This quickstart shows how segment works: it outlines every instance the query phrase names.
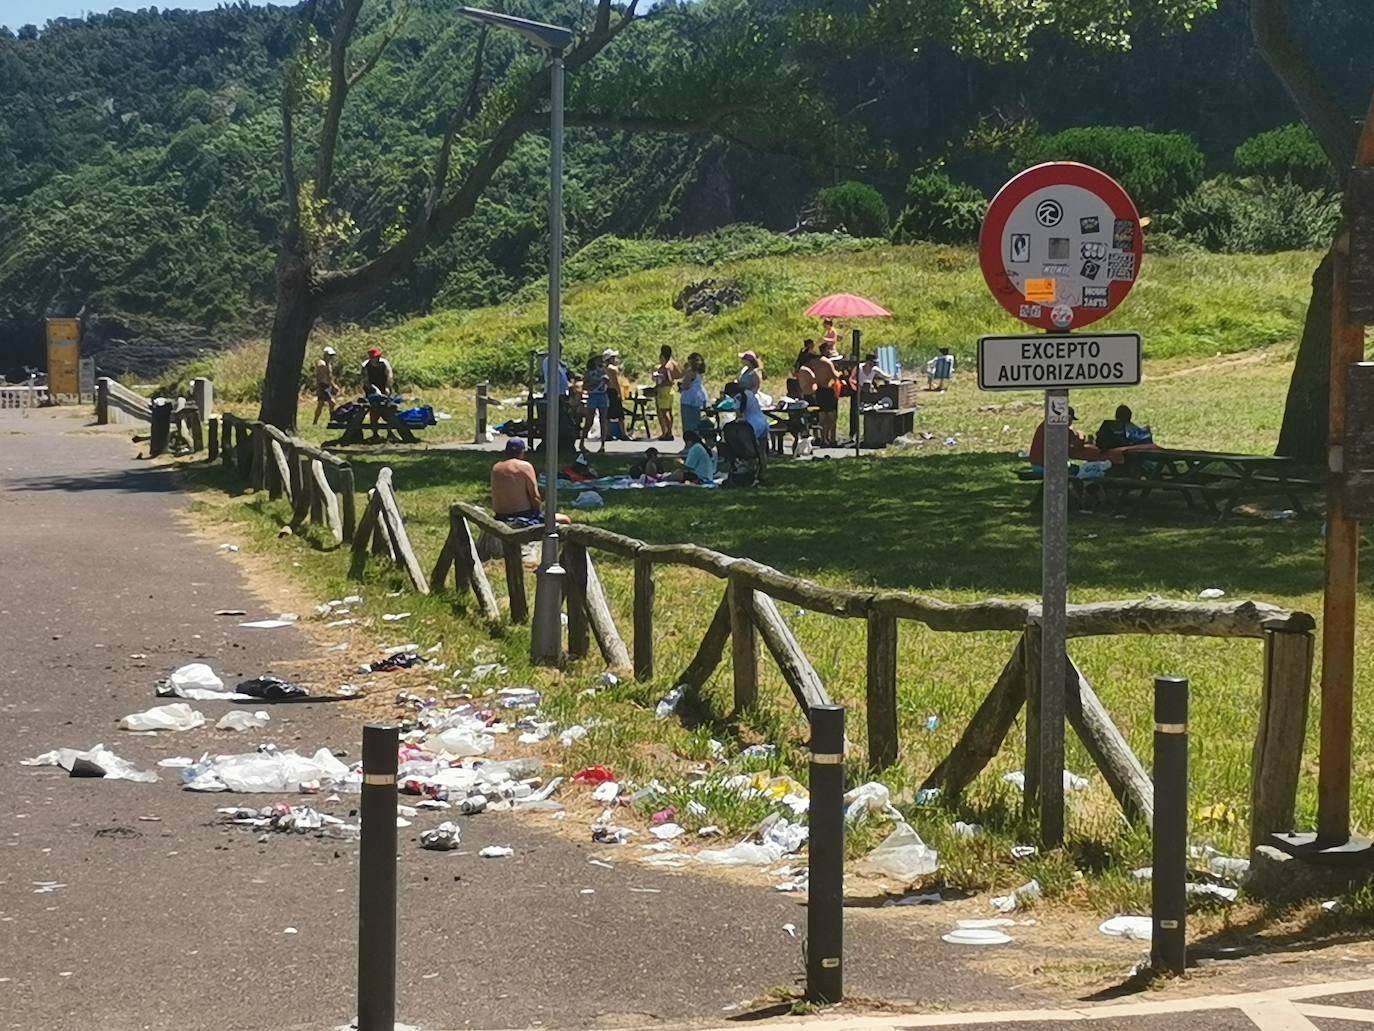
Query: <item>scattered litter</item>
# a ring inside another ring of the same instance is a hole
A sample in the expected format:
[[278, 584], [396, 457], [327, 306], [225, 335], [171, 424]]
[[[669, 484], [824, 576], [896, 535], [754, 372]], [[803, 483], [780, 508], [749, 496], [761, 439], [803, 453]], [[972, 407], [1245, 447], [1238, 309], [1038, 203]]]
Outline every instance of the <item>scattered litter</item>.
[[570, 747], [576, 742], [586, 737], [588, 733], [588, 729], [584, 725], [576, 724], [565, 729], [560, 735], [559, 742], [564, 747]]
[[630, 887], [626, 890], [632, 893], [657, 894], [661, 894], [663, 890], [659, 889], [642, 887]]
[[702, 850], [696, 854], [697, 861], [709, 865], [735, 866], [748, 865], [763, 865], [775, 862], [781, 858], [775, 847], [747, 842], [742, 842], [728, 849], [718, 850]]
[[931, 714], [926, 717], [925, 724], [927, 731], [932, 731], [937, 730], [941, 722], [938, 715]]
[[515, 850], [509, 846], [497, 846], [496, 845], [483, 847], [478, 854], [480, 858], [503, 858], [512, 856]]
[[1226, 592], [1219, 588], [1212, 587], [1201, 590], [1198, 594], [1198, 598], [1203, 599], [1212, 600], [1224, 597]]
[[1013, 846], [1010, 850], [1010, 855], [1012, 859], [1017, 861], [1035, 856], [1038, 852], [1037, 847], [1032, 845], [1019, 845]]
[[218, 550], [224, 552], [239, 552], [239, 546], [231, 543], [224, 543], [219, 546]]
[[260, 620], [242, 622], [238, 625], [245, 628], [270, 629], [291, 626], [299, 620], [299, 616], [294, 613], [281, 613], [278, 617]]
[[247, 614], [246, 610], [240, 609], [221, 609], [215, 611], [213, 614], [217, 616], [242, 616]]
[[938, 868], [938, 853], [927, 846], [912, 826], [905, 822], [899, 822], [896, 828], [867, 856], [858, 865], [859, 872], [910, 884], [922, 876], [934, 873]]
[[591, 859], [588, 864], [609, 870], [613, 870], [614, 868], [613, 864], [597, 859]]
[[666, 719], [675, 714], [685, 693], [687, 685], [679, 684], [662, 697], [658, 702], [655, 709], [655, 714], [658, 719]]
[[401, 669], [406, 669], [420, 664], [424, 661], [421, 656], [414, 651], [402, 651], [387, 655], [383, 659], [364, 665], [363, 672], [389, 672]]
[[797, 929], [795, 925], [791, 923], [786, 923], [782, 926], [782, 930], [790, 937], [795, 939], [797, 936]]
[[599, 785], [616, 780], [614, 773], [604, 765], [597, 764], [578, 771], [572, 778], [574, 783]]
[[59, 766], [67, 771], [74, 777], [101, 777], [112, 780], [122, 779], [142, 783], [152, 783], [158, 780], [157, 774], [150, 771], [140, 771], [130, 762], [119, 757], [105, 748], [104, 744], [98, 744], [86, 751], [63, 748], [47, 752], [29, 759], [20, 760], [20, 764], [27, 766]]
[[253, 679], [240, 682], [235, 690], [243, 696], [268, 701], [281, 701], [306, 697], [309, 693], [306, 689], [286, 681], [272, 674], [264, 674]]
[[[997, 918], [975, 918], [961, 919], [957, 921], [957, 926], [962, 929], [986, 929], [1013, 926], [1017, 923], [1011, 918], [1001, 917]], [[1022, 921], [1028, 924], [1034, 923], [1034, 921]]]
[[617, 686], [620, 682], [620, 678], [615, 673], [608, 671], [604, 671], [598, 674], [597, 681], [599, 686], [606, 687], [612, 687]]
[[476, 730], [465, 727], [452, 727], [424, 741], [424, 748], [435, 755], [459, 758], [484, 755], [491, 751], [495, 743], [493, 738]]
[[900, 820], [900, 813], [892, 806], [890, 792], [886, 786], [878, 782], [869, 782], [847, 792], [842, 798], [846, 804], [845, 819], [847, 823], [852, 823], [871, 813], [880, 812], [895, 820]]
[[627, 844], [634, 831], [628, 828], [605, 825], [593, 828], [592, 837], [593, 843], [613, 845]]
[[957, 837], [969, 839], [979, 836], [983, 829], [981, 825], [968, 823], [961, 821], [956, 821], [953, 825], [952, 829]]
[[740, 752], [741, 758], [749, 759], [770, 758], [777, 754], [777, 745], [771, 744], [756, 744], [747, 747]]
[[242, 697], [232, 692], [226, 692], [224, 682], [207, 664], [198, 662], [184, 665], [173, 672], [164, 684], [160, 684], [157, 690], [159, 696], [178, 697], [194, 701], [225, 700], [235, 700]]
[[152, 708], [143, 712], [127, 715], [120, 720], [118, 726], [122, 729], [132, 731], [158, 731], [162, 730], [181, 731], [191, 730], [206, 723], [205, 716], [182, 701]]
[[1296, 519], [1298, 514], [1295, 510], [1274, 510], [1272, 511], [1266, 511], [1262, 513], [1263, 518], [1270, 520], [1289, 520]]
[[675, 823], [664, 823], [650, 828], [650, 833], [660, 840], [672, 840], [683, 835], [685, 832], [684, 828]]
[[1214, 898], [1229, 903], [1233, 902], [1237, 899], [1239, 892], [1237, 888], [1208, 883], [1190, 882], [1186, 886], [1186, 894]]
[[1099, 930], [1103, 935], [1141, 941], [1150, 941], [1152, 937], [1152, 918], [1145, 916], [1118, 915], [1107, 920], [1099, 925]]
[[1208, 864], [1208, 871], [1216, 877], [1240, 881], [1245, 878], [1250, 868], [1250, 861], [1246, 859], [1218, 855], [1210, 858]]
[[790, 879], [774, 885], [776, 891], [786, 893], [804, 892], [809, 890], [809, 871], [805, 869]]
[[251, 713], [241, 710], [236, 710], [225, 714], [215, 725], [216, 730], [244, 731], [265, 728], [271, 717], [267, 712], [260, 710]]
[[1326, 900], [1321, 903], [1321, 909], [1327, 912], [1338, 913], [1345, 912], [1347, 908], [1344, 899], [1338, 898]]
[[470, 678], [474, 680], [484, 680], [494, 676], [504, 676], [509, 672], [506, 666], [496, 663], [488, 663], [475, 666], [471, 671]]
[[298, 929], [294, 927], [286, 927], [283, 933], [290, 935], [294, 935], [298, 933]]
[[588, 895], [595, 894], [595, 889], [587, 888], [578, 890], [580, 895]]
[[308, 758], [293, 751], [282, 752], [272, 749], [244, 754], [209, 756], [182, 771], [184, 787], [191, 791], [261, 793], [316, 792], [327, 786], [350, 792], [360, 790], [361, 778], [342, 763], [325, 747]]
[[382, 615], [383, 621], [390, 622], [396, 622], [404, 620], [411, 616], [411, 612], [402, 612], [400, 613], [386, 613]]
[[1041, 898], [1042, 890], [1038, 880], [1033, 879], [1017, 888], [1009, 895], [993, 897], [990, 901], [994, 908], [999, 912], [1006, 913], [1017, 911], [1027, 902], [1032, 902]]
[[989, 928], [961, 928], [942, 934], [942, 940], [948, 943], [961, 945], [982, 946], [1005, 944], [1012, 942], [1012, 938], [1000, 930]]
[[609, 803], [615, 801], [619, 793], [619, 786], [617, 782], [612, 780], [603, 782], [596, 787], [592, 794], [592, 800], [603, 803]]
[[656, 825], [666, 824], [674, 821], [679, 814], [679, 812], [676, 806], [669, 806], [653, 813], [650, 818], [650, 823]]
[[169, 757], [158, 761], [157, 766], [164, 768], [185, 768], [194, 764], [195, 760], [190, 757]]
[[446, 821], [434, 828], [421, 833], [420, 838], [421, 847], [428, 850], [441, 851], [451, 851], [457, 849], [460, 844], [460, 830], [458, 825], [452, 822]]
[[697, 833], [699, 838], [704, 838], [719, 837], [722, 833], [721, 829], [715, 825], [708, 825], [700, 828]]
[[[1063, 788], [1065, 792], [1086, 790], [1090, 785], [1088, 778], [1075, 774], [1068, 770], [1063, 770]], [[1025, 777], [1023, 771], [1013, 771], [1003, 775], [1002, 780], [1021, 791], [1025, 791]]]

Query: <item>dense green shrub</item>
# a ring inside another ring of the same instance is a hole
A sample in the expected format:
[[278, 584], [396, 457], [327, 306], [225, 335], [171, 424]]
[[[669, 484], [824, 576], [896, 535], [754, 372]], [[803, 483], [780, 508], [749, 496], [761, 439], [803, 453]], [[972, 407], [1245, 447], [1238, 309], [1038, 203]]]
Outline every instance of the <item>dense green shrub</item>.
[[1327, 190], [1310, 191], [1290, 181], [1222, 176], [1204, 182], [1193, 194], [1182, 200], [1171, 215], [1161, 220], [1164, 230], [1214, 251], [1241, 253], [1268, 253], [1286, 250], [1323, 248], [1329, 245], [1340, 218], [1339, 198]]
[[854, 237], [882, 237], [887, 235], [890, 217], [886, 202], [877, 190], [866, 184], [854, 181], [849, 181], [819, 190], [817, 197], [819, 216], [824, 228], [831, 230], [841, 230]]
[[1262, 177], [1274, 180], [1288, 180], [1310, 190], [1330, 188], [1333, 184], [1332, 170], [1324, 152], [1310, 129], [1305, 124], [1295, 123], [1256, 135], [1240, 144], [1234, 151], [1234, 165], [1237, 175]]
[[1195, 190], [1202, 181], [1205, 166], [1203, 154], [1195, 142], [1184, 133], [1157, 133], [1137, 127], [1097, 126], [1068, 129], [1053, 135], [1029, 137], [1016, 148], [1013, 171], [1046, 161], [1078, 161], [1098, 168], [1120, 181], [1143, 214], [1171, 210], [1177, 202]]
[[988, 203], [980, 191], [971, 185], [954, 181], [939, 163], [914, 174], [908, 182], [904, 207], [891, 234], [896, 242], [907, 243], [921, 240], [950, 244], [970, 243], [976, 240]]

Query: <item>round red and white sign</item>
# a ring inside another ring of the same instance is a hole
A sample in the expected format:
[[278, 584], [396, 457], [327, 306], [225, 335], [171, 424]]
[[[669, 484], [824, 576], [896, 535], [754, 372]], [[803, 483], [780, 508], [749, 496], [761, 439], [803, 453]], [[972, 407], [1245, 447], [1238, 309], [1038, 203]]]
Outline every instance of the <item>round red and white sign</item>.
[[1138, 277], [1143, 255], [1143, 235], [1137, 208], [1121, 185], [1100, 170], [1074, 162], [1053, 162], [1032, 167], [1014, 177], [996, 195], [987, 212], [980, 235], [980, 263], [985, 280], [997, 301], [1016, 318], [1042, 329], [1062, 331], [1078, 329], [1105, 317], [1123, 301]]

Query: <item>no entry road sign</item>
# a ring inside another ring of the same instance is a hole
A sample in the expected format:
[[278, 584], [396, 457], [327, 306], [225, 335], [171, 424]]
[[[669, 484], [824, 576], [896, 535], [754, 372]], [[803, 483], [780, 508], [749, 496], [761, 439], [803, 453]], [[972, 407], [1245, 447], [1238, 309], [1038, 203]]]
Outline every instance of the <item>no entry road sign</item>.
[[1141, 382], [1141, 337], [1137, 332], [1003, 336], [987, 336], [979, 339], [977, 351], [978, 385], [983, 390], [1059, 389], [1136, 386]]
[[1122, 302], [1138, 277], [1143, 253], [1143, 239], [1138, 213], [1129, 195], [1113, 178], [1091, 166], [1070, 162], [1055, 162], [1037, 165], [1017, 175], [1001, 189], [990, 205], [980, 234], [980, 262], [985, 280], [998, 302], [1015, 317], [1046, 331], [1076, 329], [1102, 319]]

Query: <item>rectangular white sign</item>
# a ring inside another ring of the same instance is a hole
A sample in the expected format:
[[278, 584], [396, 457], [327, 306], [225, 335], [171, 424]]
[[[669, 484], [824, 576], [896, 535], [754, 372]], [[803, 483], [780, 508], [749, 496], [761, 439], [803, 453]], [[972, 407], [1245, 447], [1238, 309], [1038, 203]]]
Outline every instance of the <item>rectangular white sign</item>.
[[1081, 333], [981, 337], [978, 342], [978, 386], [984, 390], [1037, 390], [1135, 386], [1141, 382], [1141, 336], [1137, 333]]

